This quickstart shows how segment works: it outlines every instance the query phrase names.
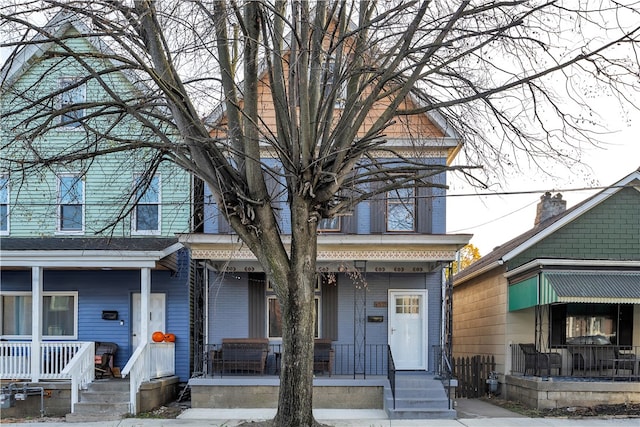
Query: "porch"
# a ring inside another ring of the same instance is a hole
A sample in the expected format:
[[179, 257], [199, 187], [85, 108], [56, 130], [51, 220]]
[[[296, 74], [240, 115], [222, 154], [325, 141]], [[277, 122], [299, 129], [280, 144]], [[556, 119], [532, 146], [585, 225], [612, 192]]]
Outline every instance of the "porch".
[[[76, 413], [78, 408], [82, 403], [82, 393], [88, 389], [95, 379], [95, 343], [75, 341], [43, 341], [38, 343], [21, 341], [1, 341], [0, 346], [0, 378], [2, 386], [3, 413], [20, 412], [16, 407], [16, 396], [23, 400], [31, 400], [30, 396], [19, 391], [28, 387], [42, 389], [41, 396], [48, 396], [46, 405], [40, 396], [33, 395], [43, 401], [39, 410], [25, 415], [32, 416], [38, 413], [50, 415], [64, 415], [68, 413]], [[175, 345], [169, 341], [160, 343], [149, 343], [138, 347], [121, 371], [122, 378], [126, 378], [127, 386], [123, 397], [126, 404], [126, 413], [135, 414], [146, 408], [143, 402], [157, 401], [152, 396], [157, 388], [152, 383], [160, 384], [175, 375]], [[20, 404], [22, 408], [38, 406], [35, 402]], [[61, 398], [49, 405], [49, 399], [54, 394]], [[149, 395], [141, 400], [141, 394]], [[166, 391], [158, 390], [162, 394]]]

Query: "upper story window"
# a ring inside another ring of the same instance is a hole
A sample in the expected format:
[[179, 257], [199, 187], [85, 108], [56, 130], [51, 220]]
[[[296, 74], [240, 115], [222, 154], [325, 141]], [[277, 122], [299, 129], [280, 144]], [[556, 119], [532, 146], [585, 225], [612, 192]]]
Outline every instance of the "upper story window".
[[332, 218], [325, 218], [321, 220], [318, 225], [318, 231], [325, 232], [337, 232], [341, 231], [341, 224], [340, 217], [336, 217]]
[[[334, 60], [330, 60], [326, 63], [326, 67], [327, 75], [326, 84], [324, 88], [324, 96], [327, 97], [331, 94], [331, 91], [335, 89], [337, 92], [336, 94], [335, 105], [336, 108], [343, 108], [345, 104], [346, 100], [347, 92], [347, 88], [346, 81], [341, 81], [340, 78], [339, 71]], [[336, 85], [340, 85], [337, 88]]]
[[160, 178], [157, 176], [153, 176], [148, 183], [142, 182], [143, 177], [139, 176], [136, 179], [136, 197], [137, 203], [133, 211], [132, 232], [139, 234], [158, 234], [160, 231]]
[[9, 181], [7, 176], [0, 175], [0, 235], [9, 235]]
[[416, 192], [414, 187], [408, 188], [403, 188], [387, 192], [386, 205], [386, 215], [387, 231], [398, 232], [416, 231]]
[[58, 175], [58, 231], [63, 232], [82, 232], [84, 223], [84, 183], [80, 175], [72, 174]]
[[[77, 337], [78, 300], [76, 292], [44, 292], [42, 303], [42, 336], [47, 338], [68, 339], [73, 339]], [[32, 295], [28, 292], [7, 292], [0, 296], [0, 311], [2, 315], [2, 337], [26, 338], [32, 334]]]
[[78, 105], [86, 102], [86, 84], [78, 84], [82, 79], [78, 77], [62, 77], [58, 80], [59, 88], [65, 91], [60, 94], [59, 101], [59, 108], [61, 113], [60, 118], [60, 124], [66, 128], [77, 128], [81, 126], [81, 120], [84, 116], [85, 112], [83, 108], [78, 108]]

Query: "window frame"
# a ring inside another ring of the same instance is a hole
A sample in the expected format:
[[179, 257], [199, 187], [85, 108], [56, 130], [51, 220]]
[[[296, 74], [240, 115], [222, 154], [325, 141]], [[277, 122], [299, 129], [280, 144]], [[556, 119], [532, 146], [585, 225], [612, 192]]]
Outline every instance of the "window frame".
[[[42, 293], [42, 299], [45, 300], [45, 297], [50, 297], [61, 296], [73, 298], [73, 334], [69, 335], [55, 335], [41, 334], [42, 338], [48, 340], [78, 340], [79, 310], [78, 311], [79, 302], [78, 291], [47, 291]], [[13, 334], [3, 334], [4, 328], [4, 298], [20, 296], [32, 298], [31, 307], [33, 307], [33, 297], [32, 292], [26, 291], [8, 291], [0, 293], [0, 322], [2, 322], [0, 329], [0, 336], [4, 339], [31, 339], [33, 336], [33, 325], [32, 325], [30, 334], [19, 335]], [[52, 325], [44, 325], [44, 310], [41, 314], [43, 323], [42, 324], [43, 329]], [[42, 303], [42, 311], [46, 307]]]
[[[418, 230], [417, 217], [417, 187], [414, 185], [388, 191], [385, 194], [385, 228], [386, 232], [395, 233], [414, 233]], [[393, 229], [390, 225], [390, 206], [403, 207], [405, 212], [407, 212], [412, 219], [411, 228], [403, 229]], [[399, 191], [403, 191], [406, 190], [411, 190], [411, 195], [407, 197], [400, 197]], [[398, 197], [389, 197], [393, 192]], [[411, 205], [411, 210], [406, 208]]]
[[[84, 78], [77, 76], [62, 76], [58, 78], [58, 87], [61, 92], [57, 100], [57, 107], [59, 111], [65, 108], [74, 106], [74, 105], [86, 103], [86, 83], [84, 83], [77, 85]], [[80, 130], [83, 124], [82, 121], [86, 116], [86, 112], [85, 108], [71, 110], [67, 113], [60, 113], [58, 119], [60, 126], [65, 130]], [[80, 94], [80, 102], [75, 101], [67, 103], [63, 102], [64, 97], [71, 93], [76, 93], [77, 90]], [[75, 86], [68, 90], [63, 90], [70, 86]]]
[[[5, 229], [0, 227], [0, 236], [6, 236], [10, 234], [10, 187], [9, 176], [5, 174], [0, 174], [0, 224], [2, 224], [4, 218]], [[5, 208], [5, 213], [1, 212], [3, 207]]]
[[[342, 231], [342, 223], [341, 216], [336, 216], [332, 218], [322, 218], [318, 223], [318, 227], [317, 229], [319, 232], [338, 233]], [[329, 227], [323, 227], [323, 223], [325, 222], [329, 222], [329, 221], [333, 222], [337, 222], [337, 227], [327, 228]]]
[[[133, 189], [136, 193], [136, 203], [132, 210], [131, 223], [131, 231], [132, 235], [160, 235], [162, 228], [162, 184], [161, 175], [157, 174], [151, 177], [150, 184], [142, 195], [138, 193], [139, 189], [137, 188], [143, 175], [144, 174], [138, 174], [134, 176], [133, 183], [134, 187]], [[138, 217], [138, 208], [141, 206], [151, 206], [153, 205], [157, 206], [157, 229], [153, 230], [140, 230], [137, 223]], [[157, 196], [157, 201], [151, 202], [144, 201], [144, 199], [147, 195], [147, 193], [153, 184], [153, 180], [157, 181], [157, 190], [154, 192]]]
[[[78, 173], [60, 173], [56, 175], [57, 183], [56, 227], [56, 234], [75, 235], [85, 234], [85, 206], [86, 188], [84, 176]], [[81, 183], [82, 187], [81, 192], [81, 199], [79, 204], [70, 203], [62, 203], [62, 178], [72, 177], [76, 178], [75, 183]], [[81, 225], [80, 229], [63, 229], [63, 223], [62, 206], [74, 206], [79, 205], [81, 210]]]
[[[277, 298], [275, 294], [267, 294], [265, 300], [266, 304], [265, 317], [266, 315], [265, 335], [269, 340], [273, 341], [282, 340], [282, 336], [274, 336], [270, 335], [270, 322], [271, 318], [270, 305], [270, 301], [278, 302]], [[314, 338], [322, 338], [322, 323], [321, 319], [322, 315], [321, 296], [316, 290], [314, 297], [316, 304], [316, 320], [314, 330]]]

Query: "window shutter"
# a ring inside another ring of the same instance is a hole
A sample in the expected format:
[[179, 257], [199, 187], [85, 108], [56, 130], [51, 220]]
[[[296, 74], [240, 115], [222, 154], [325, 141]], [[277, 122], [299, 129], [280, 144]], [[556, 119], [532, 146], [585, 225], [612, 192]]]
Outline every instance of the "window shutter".
[[249, 327], [249, 338], [262, 338], [266, 337], [266, 326], [265, 322], [266, 314], [266, 298], [265, 294], [266, 282], [264, 273], [249, 273], [248, 284]]
[[[372, 234], [378, 234], [386, 232], [386, 193], [381, 193], [383, 194], [378, 194], [373, 197], [370, 202], [370, 210], [371, 208], [370, 217], [370, 223], [371, 221], [370, 229]], [[379, 186], [383, 185], [379, 183], [375, 185]]]
[[432, 224], [433, 217], [432, 212], [433, 203], [432, 194], [432, 187], [421, 187], [417, 189], [418, 198], [417, 203], [416, 222], [417, 220], [417, 231], [420, 233], [431, 233], [433, 229]]
[[322, 284], [321, 288], [322, 296], [321, 295], [322, 326], [321, 337], [326, 339], [337, 340], [338, 338], [338, 295], [337, 282], [329, 283], [325, 275], [321, 275]]

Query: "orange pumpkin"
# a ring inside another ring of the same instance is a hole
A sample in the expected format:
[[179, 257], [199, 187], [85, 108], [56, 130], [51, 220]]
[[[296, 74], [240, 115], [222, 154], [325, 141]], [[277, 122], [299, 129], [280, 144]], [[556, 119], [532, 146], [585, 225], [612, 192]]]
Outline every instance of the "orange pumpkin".
[[164, 341], [167, 342], [175, 342], [176, 336], [175, 338], [175, 334], [171, 333], [166, 333], [164, 336]]
[[164, 341], [165, 336], [163, 332], [159, 331], [155, 331], [152, 335], [152, 340], [155, 342], [160, 342]]

